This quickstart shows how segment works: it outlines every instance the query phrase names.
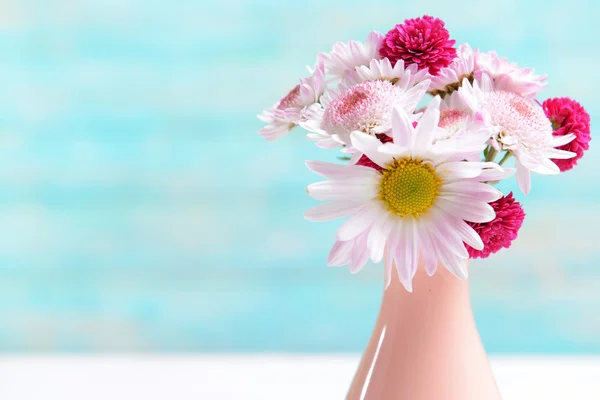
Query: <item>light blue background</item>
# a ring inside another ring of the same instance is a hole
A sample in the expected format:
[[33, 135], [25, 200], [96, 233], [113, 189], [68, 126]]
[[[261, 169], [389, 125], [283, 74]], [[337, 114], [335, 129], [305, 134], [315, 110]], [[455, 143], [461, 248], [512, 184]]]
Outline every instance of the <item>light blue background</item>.
[[[493, 49], [519, 63], [551, 76], [542, 97], [571, 96], [584, 104], [596, 122], [600, 116], [598, 67], [600, 60], [600, 11], [595, 1], [539, 2], [504, 0], [500, 2], [398, 1], [280, 1], [4, 0], [0, 7], [0, 351], [318, 351], [361, 351], [370, 334], [381, 296], [382, 266], [368, 266], [358, 277], [324, 265], [337, 223], [315, 224], [304, 221], [301, 213], [315, 203], [304, 192], [305, 185], [319, 179], [304, 168], [304, 159], [335, 160], [336, 153], [316, 149], [299, 130], [275, 144], [266, 144], [255, 132], [262, 126], [254, 116], [287, 92], [319, 51], [327, 51], [336, 40], [363, 40], [372, 28], [384, 32], [405, 19], [429, 13], [444, 19], [453, 37], [485, 50]], [[534, 177], [532, 196], [517, 195], [528, 215], [516, 245], [483, 262], [473, 262], [471, 284], [476, 317], [486, 348], [492, 352], [600, 352], [600, 265], [599, 156], [596, 140], [577, 169], [557, 177]]]

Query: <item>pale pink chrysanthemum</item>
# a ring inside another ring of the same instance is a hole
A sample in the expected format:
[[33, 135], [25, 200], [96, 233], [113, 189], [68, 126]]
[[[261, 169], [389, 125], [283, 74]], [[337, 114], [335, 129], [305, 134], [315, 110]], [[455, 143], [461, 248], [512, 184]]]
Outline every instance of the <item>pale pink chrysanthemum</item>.
[[405, 20], [403, 24], [398, 24], [386, 34], [380, 50], [380, 55], [389, 59], [393, 64], [400, 60], [404, 60], [407, 65], [413, 63], [418, 65], [419, 69], [427, 69], [431, 75], [437, 75], [440, 69], [448, 66], [456, 56], [455, 40], [451, 40], [442, 20], [425, 15], [421, 18], [409, 19]]
[[491, 139], [492, 146], [499, 151], [509, 151], [516, 157], [517, 181], [520, 188], [525, 194], [529, 193], [531, 186], [530, 171], [542, 174], [559, 174], [559, 168], [550, 159], [565, 159], [573, 157], [574, 153], [555, 148], [568, 143], [576, 137], [572, 134], [559, 137], [552, 135], [552, 126], [541, 107], [533, 101], [517, 93], [500, 90], [495, 90], [489, 77], [483, 74], [480, 81], [481, 88], [478, 81], [471, 83], [465, 78], [458, 94], [463, 101], [475, 115], [479, 115], [489, 126], [495, 129], [496, 133]]
[[380, 59], [379, 51], [383, 40], [383, 34], [372, 30], [368, 35], [364, 43], [356, 41], [350, 41], [346, 43], [339, 42], [335, 43], [330, 53], [320, 53], [319, 58], [324, 61], [326, 74], [341, 78], [354, 71], [356, 67], [369, 64], [374, 59]]
[[516, 202], [511, 191], [508, 195], [490, 203], [496, 214], [495, 218], [489, 222], [479, 223], [467, 222], [479, 235], [484, 245], [483, 249], [476, 249], [465, 243], [470, 258], [487, 258], [490, 254], [495, 253], [504, 248], [509, 248], [516, 238], [524, 220], [525, 214], [519, 202]]
[[477, 49], [473, 50], [468, 44], [464, 43], [459, 46], [457, 53], [457, 57], [453, 60], [451, 64], [446, 67], [441, 69], [436, 76], [432, 77], [429, 90], [432, 94], [451, 93], [458, 89], [464, 78], [472, 79], [472, 75], [475, 68], [475, 60]]
[[506, 58], [498, 56], [494, 50], [486, 53], [478, 52], [475, 55], [475, 78], [479, 80], [484, 73], [491, 78], [495, 89], [500, 90], [517, 93], [528, 98], [534, 98], [538, 92], [546, 86], [546, 75], [536, 75], [534, 69], [528, 68], [520, 68], [517, 64], [509, 62]]
[[429, 81], [424, 81], [407, 90], [389, 80], [376, 79], [362, 82], [349, 86], [342, 84], [337, 88], [328, 91], [321, 99], [322, 111], [315, 114], [300, 125], [311, 132], [307, 137], [317, 141], [317, 146], [331, 148], [343, 145], [347, 147], [347, 152], [352, 152], [350, 137], [351, 131], [360, 131], [372, 135], [385, 133], [391, 129], [391, 123], [392, 111], [395, 106], [400, 106], [411, 114], [426, 92]]
[[589, 143], [591, 139], [590, 130], [590, 116], [580, 103], [567, 97], [557, 98], [548, 99], [543, 102], [542, 106], [546, 115], [550, 120], [552, 124], [554, 136], [563, 136], [571, 134], [575, 134], [575, 139], [569, 143], [559, 147], [559, 149], [576, 153], [576, 156], [570, 159], [553, 159], [562, 172], [572, 169], [583, 156], [584, 151], [589, 150]]
[[325, 90], [326, 85], [323, 62], [318, 62], [311, 74], [308, 78], [301, 79], [299, 84], [294, 87], [290, 92], [271, 108], [264, 110], [262, 114], [257, 117], [268, 125], [259, 130], [259, 134], [264, 137], [267, 141], [274, 141], [286, 135], [289, 131], [302, 122], [305, 121], [320, 108], [319, 100]]

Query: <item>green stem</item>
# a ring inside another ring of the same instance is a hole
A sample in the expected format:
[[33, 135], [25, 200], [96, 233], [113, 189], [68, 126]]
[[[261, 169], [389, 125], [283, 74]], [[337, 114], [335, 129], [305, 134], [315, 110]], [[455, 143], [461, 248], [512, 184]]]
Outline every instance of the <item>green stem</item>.
[[505, 161], [509, 159], [512, 154], [513, 153], [507, 150], [502, 159], [500, 160], [499, 165], [503, 165]]
[[485, 154], [485, 161], [487, 162], [494, 161], [497, 154], [498, 153], [497, 150], [490, 146], [488, 146], [487, 151], [483, 154]]

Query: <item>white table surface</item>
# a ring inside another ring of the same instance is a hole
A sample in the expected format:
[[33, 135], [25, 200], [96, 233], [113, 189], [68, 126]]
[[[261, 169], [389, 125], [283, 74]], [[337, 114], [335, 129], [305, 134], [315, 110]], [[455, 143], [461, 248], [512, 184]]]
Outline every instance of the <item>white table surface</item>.
[[[183, 400], [248, 400], [343, 399], [359, 359], [358, 355], [124, 355], [54, 355], [40, 356], [0, 355], [0, 400], [120, 400], [152, 400], [156, 399]], [[588, 400], [600, 399], [600, 357], [521, 357], [492, 357], [492, 366], [505, 399], [510, 400]]]

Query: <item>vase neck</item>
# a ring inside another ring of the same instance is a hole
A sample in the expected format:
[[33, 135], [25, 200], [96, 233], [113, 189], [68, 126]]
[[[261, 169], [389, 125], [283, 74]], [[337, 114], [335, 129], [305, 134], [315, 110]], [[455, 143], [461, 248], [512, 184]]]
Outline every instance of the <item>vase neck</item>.
[[391, 305], [418, 308], [425, 303], [434, 302], [464, 302], [469, 303], [469, 288], [467, 280], [460, 280], [440, 264], [437, 269], [434, 275], [429, 276], [422, 265], [419, 266], [413, 280], [412, 286], [413, 292], [408, 292], [401, 283], [395, 274], [393, 274], [390, 284], [385, 288], [383, 297], [382, 310], [387, 304]]

